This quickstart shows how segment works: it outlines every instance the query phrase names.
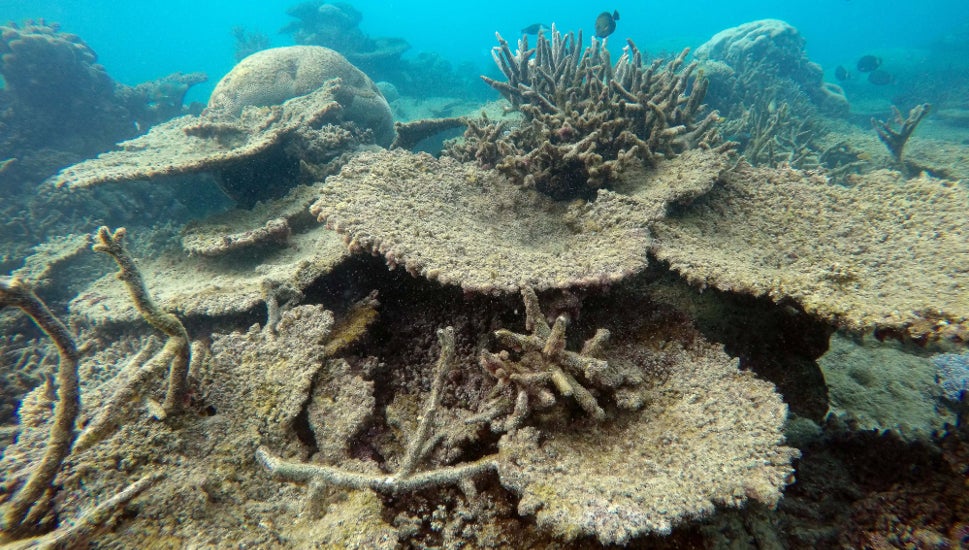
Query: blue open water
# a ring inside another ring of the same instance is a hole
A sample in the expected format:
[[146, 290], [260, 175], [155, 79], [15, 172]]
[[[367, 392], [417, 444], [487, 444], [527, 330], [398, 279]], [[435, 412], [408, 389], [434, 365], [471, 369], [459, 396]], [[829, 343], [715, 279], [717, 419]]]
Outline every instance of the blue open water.
[[[927, 57], [948, 65], [951, 53], [969, 51], [969, 5], [963, 0], [940, 0], [889, 2], [882, 0], [857, 0], [693, 2], [524, 2], [505, 0], [482, 2], [446, 2], [438, 0], [391, 1], [359, 0], [350, 3], [364, 14], [361, 30], [373, 36], [403, 37], [412, 45], [409, 56], [431, 51], [457, 63], [470, 61], [486, 69], [491, 67], [490, 52], [496, 30], [512, 40], [521, 28], [532, 23], [556, 24], [562, 30], [584, 30], [588, 37], [598, 12], [616, 10], [622, 15], [615, 36], [632, 38], [643, 49], [669, 51], [698, 46], [718, 31], [749, 21], [766, 18], [784, 19], [799, 29], [807, 41], [808, 55], [830, 73], [837, 64], [849, 65], [863, 54], [930, 49], [928, 54], [911, 56], [912, 62], [925, 63]], [[284, 11], [295, 1], [245, 2], [170, 0], [165, 2], [101, 0], [66, 1], [42, 0], [0, 0], [0, 22], [40, 18], [60, 23], [63, 30], [80, 35], [97, 53], [111, 76], [125, 84], [134, 84], [176, 72], [204, 71], [210, 76], [210, 82], [193, 90], [192, 100], [204, 100], [214, 83], [232, 67], [234, 42], [229, 29], [237, 25], [269, 35], [273, 46], [291, 45], [292, 37], [277, 32], [291, 20]]]

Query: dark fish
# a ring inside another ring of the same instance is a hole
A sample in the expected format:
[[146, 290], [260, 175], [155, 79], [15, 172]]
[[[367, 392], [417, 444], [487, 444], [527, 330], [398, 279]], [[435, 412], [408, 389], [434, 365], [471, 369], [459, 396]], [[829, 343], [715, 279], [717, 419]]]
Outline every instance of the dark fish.
[[540, 32], [545, 32], [551, 30], [543, 24], [539, 23], [535, 23], [526, 27], [521, 30], [521, 34], [532, 35], [536, 35]]
[[595, 24], [595, 33], [598, 38], [606, 38], [614, 32], [616, 27], [616, 23], [620, 18], [618, 10], [613, 12], [614, 13], [602, 12], [597, 18]]
[[869, 73], [868, 80], [871, 83], [879, 86], [893, 84], [895, 81], [895, 77], [890, 73], [881, 69], [877, 69]]
[[858, 60], [857, 65], [857, 70], [861, 72], [871, 72], [879, 68], [882, 63], [882, 59], [872, 55], [865, 55]]
[[844, 66], [838, 65], [835, 70], [835, 76], [837, 80], [842, 81], [851, 79], [851, 75], [848, 70], [843, 67]]

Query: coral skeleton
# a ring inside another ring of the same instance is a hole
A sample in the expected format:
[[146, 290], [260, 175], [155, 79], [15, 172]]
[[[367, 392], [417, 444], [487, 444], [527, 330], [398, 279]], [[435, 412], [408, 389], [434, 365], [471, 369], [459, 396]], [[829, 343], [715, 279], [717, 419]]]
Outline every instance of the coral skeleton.
[[896, 131], [888, 121], [876, 120], [873, 116], [871, 122], [880, 139], [890, 151], [895, 162], [901, 164], [903, 151], [908, 140], [919, 124], [930, 113], [931, 104], [925, 103], [911, 109], [907, 117], [903, 119], [901, 113], [896, 106], [892, 106], [894, 123], [902, 127]]
[[36, 324], [51, 338], [57, 347], [60, 358], [57, 370], [57, 398], [44, 456], [32, 470], [26, 482], [19, 488], [4, 487], [0, 497], [7, 500], [0, 509], [0, 533], [17, 535], [28, 534], [35, 530], [49, 510], [55, 491], [53, 482], [64, 460], [70, 453], [76, 437], [75, 425], [80, 408], [80, 394], [78, 372], [79, 353], [70, 333], [63, 323], [55, 317], [43, 302], [19, 278], [2, 277], [0, 281], [0, 308], [10, 306], [18, 308], [33, 319]]
[[187, 375], [191, 356], [190, 341], [185, 327], [176, 316], [157, 307], [149, 295], [140, 272], [124, 246], [125, 228], [120, 228], [112, 233], [106, 226], [101, 226], [97, 234], [97, 243], [92, 247], [96, 251], [108, 254], [118, 264], [119, 270], [117, 277], [124, 282], [138, 311], [151, 326], [167, 335], [168, 339], [159, 356], [166, 358], [158, 360], [170, 364], [167, 390], [162, 409], [166, 415], [180, 411], [187, 391]]
[[529, 48], [527, 37], [522, 38], [514, 55], [505, 39], [497, 35], [499, 45], [493, 49], [494, 60], [508, 81], [504, 82], [482, 77], [484, 81], [504, 96], [524, 117], [523, 123], [493, 144], [486, 139], [494, 132], [472, 125], [465, 135], [466, 145], [455, 147], [455, 155], [466, 158], [477, 157], [520, 183], [537, 189], [557, 199], [591, 196], [596, 189], [614, 184], [622, 167], [635, 159], [653, 167], [660, 159], [671, 158], [692, 147], [710, 148], [719, 145], [719, 133], [714, 125], [720, 118], [714, 111], [698, 122], [707, 80], [692, 78], [697, 63], [686, 64], [687, 49], [667, 63], [660, 59], [649, 63], [631, 40], [614, 67], [605, 44], [594, 39], [589, 47], [581, 49], [582, 35], [564, 34], [553, 28], [550, 40], [540, 33], [536, 47]]
[[319, 481], [350, 489], [370, 489], [378, 492], [393, 494], [411, 492], [441, 485], [463, 485], [468, 481], [485, 473], [496, 471], [497, 461], [495, 457], [489, 456], [470, 462], [418, 472], [418, 467], [431, 451], [437, 439], [433, 435], [434, 419], [441, 406], [442, 390], [447, 373], [453, 367], [455, 351], [453, 326], [438, 331], [438, 337], [441, 347], [440, 355], [434, 373], [434, 379], [430, 395], [425, 402], [423, 414], [415, 433], [411, 437], [397, 472], [390, 475], [378, 475], [349, 471], [333, 466], [288, 461], [274, 454], [265, 447], [260, 447], [256, 452], [256, 460], [274, 475], [288, 480], [305, 483]]
[[[505, 413], [511, 413], [504, 425], [506, 430], [518, 425], [535, 407], [544, 408], [556, 403], [554, 395], [547, 387], [551, 385], [560, 395], [573, 398], [586, 413], [597, 420], [604, 420], [606, 415], [591, 392], [576, 379], [577, 375], [597, 386], [615, 388], [623, 381], [623, 377], [605, 361], [594, 357], [608, 340], [610, 332], [601, 328], [586, 342], [579, 353], [566, 350], [566, 330], [569, 320], [567, 314], [559, 315], [550, 327], [541, 310], [537, 296], [532, 288], [526, 287], [521, 292], [525, 304], [526, 328], [532, 334], [520, 334], [504, 329], [494, 332], [495, 337], [502, 345], [523, 353], [519, 360], [512, 360], [506, 350], [496, 354], [482, 350], [479, 361], [482, 368], [499, 380], [493, 392], [496, 396], [486, 407], [486, 412], [475, 418], [490, 419]], [[501, 395], [507, 387], [514, 387], [516, 396], [513, 403]], [[513, 411], [506, 410], [513, 405]]]

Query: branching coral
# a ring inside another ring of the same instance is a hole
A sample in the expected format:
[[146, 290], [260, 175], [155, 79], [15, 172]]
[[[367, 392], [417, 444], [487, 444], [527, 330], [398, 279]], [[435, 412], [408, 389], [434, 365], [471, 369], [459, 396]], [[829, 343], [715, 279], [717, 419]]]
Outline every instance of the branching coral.
[[872, 116], [871, 123], [879, 138], [887, 146], [896, 164], [902, 164], [902, 155], [904, 147], [911, 135], [924, 118], [930, 113], [931, 104], [925, 103], [912, 108], [907, 117], [903, 119], [898, 107], [892, 106], [894, 122], [901, 127], [897, 131], [891, 127], [890, 122], [877, 120]]
[[[586, 342], [578, 353], [566, 349], [566, 329], [570, 320], [567, 315], [559, 315], [551, 327], [540, 308], [537, 296], [529, 286], [520, 291], [525, 304], [526, 328], [531, 334], [520, 334], [504, 329], [495, 332], [495, 337], [501, 344], [523, 354], [518, 360], [512, 360], [507, 352], [495, 354], [482, 349], [480, 360], [481, 366], [499, 381], [493, 392], [496, 396], [482, 417], [492, 418], [510, 413], [505, 430], [517, 425], [537, 406], [544, 408], [556, 403], [554, 395], [546, 388], [550, 384], [562, 396], [574, 398], [581, 408], [595, 420], [604, 420], [606, 415], [594, 396], [576, 377], [580, 377], [598, 387], [616, 388], [623, 380], [623, 376], [603, 360], [595, 358], [609, 338], [609, 331], [601, 328]], [[510, 411], [511, 401], [500, 394], [510, 386], [515, 388], [514, 408]]]
[[437, 441], [432, 435], [435, 415], [441, 406], [442, 390], [446, 376], [454, 361], [454, 331], [451, 326], [438, 331], [438, 337], [441, 347], [440, 355], [435, 371], [431, 393], [426, 400], [422, 417], [416, 431], [411, 437], [398, 471], [391, 475], [375, 475], [344, 470], [335, 466], [301, 463], [284, 460], [262, 446], [256, 452], [256, 459], [274, 475], [297, 482], [319, 480], [346, 488], [359, 489], [368, 489], [393, 494], [414, 491], [442, 485], [456, 485], [496, 469], [497, 465], [495, 458], [490, 456], [474, 461], [453, 466], [446, 466], [418, 472], [417, 467], [433, 448], [433, 443]]
[[635, 160], [652, 167], [662, 158], [670, 158], [690, 148], [716, 146], [720, 140], [715, 124], [719, 118], [715, 112], [698, 121], [694, 120], [702, 112], [707, 80], [693, 78], [696, 63], [685, 64], [687, 49], [668, 63], [658, 60], [648, 64], [631, 40], [614, 67], [605, 44], [593, 39], [591, 45], [583, 50], [581, 33], [564, 35], [554, 29], [550, 40], [540, 33], [535, 49], [529, 48], [527, 37], [522, 37], [515, 55], [500, 34], [492, 56], [507, 79], [504, 83], [483, 76], [484, 81], [497, 90], [523, 114], [523, 123], [493, 144], [486, 139], [495, 133], [489, 128], [471, 126], [465, 136], [467, 143], [454, 147], [453, 154], [466, 159], [496, 156], [480, 152], [497, 146], [496, 167], [518, 183], [533, 187], [557, 199], [592, 196], [595, 190], [614, 184], [622, 167]]
[[68, 330], [50, 311], [44, 303], [21, 281], [15, 278], [0, 278], [0, 308], [10, 306], [18, 308], [31, 317], [38, 326], [54, 341], [60, 356], [57, 372], [57, 401], [45, 451], [40, 463], [35, 466], [24, 484], [17, 488], [5, 488], [4, 495], [11, 495], [3, 506], [0, 527], [4, 533], [17, 535], [30, 534], [35, 530], [49, 509], [53, 495], [53, 481], [64, 460], [70, 452], [76, 437], [75, 424], [80, 408], [80, 395], [78, 375], [78, 363], [79, 355], [73, 339]]
[[112, 257], [119, 267], [118, 278], [124, 282], [137, 309], [151, 326], [169, 336], [161, 355], [170, 357], [170, 366], [167, 392], [162, 408], [168, 414], [180, 411], [187, 389], [187, 375], [191, 354], [189, 337], [185, 327], [176, 316], [157, 307], [148, 293], [140, 272], [124, 246], [125, 228], [120, 228], [113, 232], [103, 225], [97, 232], [98, 243], [92, 248], [96, 251], [105, 253]]

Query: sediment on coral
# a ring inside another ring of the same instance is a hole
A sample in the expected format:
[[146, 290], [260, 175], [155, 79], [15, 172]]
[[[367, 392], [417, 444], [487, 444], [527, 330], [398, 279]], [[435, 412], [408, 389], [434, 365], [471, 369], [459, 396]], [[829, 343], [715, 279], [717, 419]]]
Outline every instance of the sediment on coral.
[[874, 330], [879, 337], [894, 336], [923, 342], [940, 338], [966, 342], [969, 332], [969, 284], [964, 266], [969, 264], [969, 252], [965, 208], [969, 200], [965, 185], [924, 176], [906, 180], [901, 173], [882, 170], [848, 178], [848, 186], [835, 185], [819, 175], [810, 175], [787, 168], [767, 169], [742, 164], [722, 176], [723, 185], [673, 216], [653, 223], [656, 236], [651, 252], [694, 285], [769, 297], [777, 302], [794, 301], [812, 315], [857, 334]]
[[31, 318], [54, 343], [59, 355], [59, 361], [56, 372], [57, 392], [43, 457], [26, 472], [11, 476], [4, 481], [0, 510], [0, 543], [9, 537], [15, 540], [46, 530], [47, 517], [56, 493], [54, 481], [65, 459], [70, 453], [76, 438], [76, 422], [81, 407], [78, 371], [79, 353], [72, 335], [67, 328], [47, 307], [24, 282], [16, 278], [2, 277], [0, 281], [0, 309], [8, 306], [18, 308]]
[[299, 183], [309, 183], [326, 174], [325, 165], [362, 144], [373, 142], [388, 147], [394, 138], [392, 116], [387, 102], [370, 79], [336, 52], [321, 47], [295, 46], [261, 51], [244, 59], [216, 85], [205, 111], [199, 116], [185, 116], [154, 127], [144, 136], [118, 144], [118, 149], [63, 170], [51, 180], [60, 187], [83, 188], [110, 182], [121, 182], [203, 172], [214, 173], [222, 190], [242, 206], [251, 208], [257, 201], [277, 198]]
[[687, 49], [670, 61], [656, 60], [649, 63], [630, 39], [614, 67], [605, 43], [593, 38], [590, 46], [582, 48], [582, 35], [564, 34], [553, 28], [550, 39], [540, 32], [535, 49], [529, 47], [527, 35], [521, 39], [514, 55], [505, 39], [498, 35], [499, 45], [491, 52], [506, 81], [481, 77], [523, 114], [523, 122], [506, 133], [489, 125], [471, 125], [463, 143], [452, 147], [451, 154], [463, 160], [478, 159], [484, 166], [496, 168], [519, 184], [536, 189], [556, 199], [591, 198], [597, 189], [611, 187], [625, 166], [639, 162], [650, 167], [693, 148], [720, 147], [717, 113], [711, 112], [701, 118], [706, 79], [693, 77], [697, 63], [686, 63]]

